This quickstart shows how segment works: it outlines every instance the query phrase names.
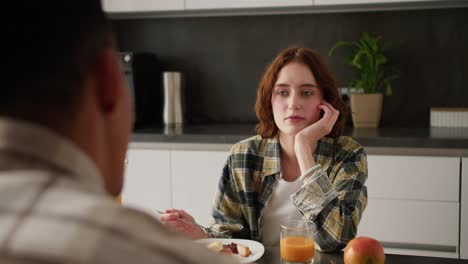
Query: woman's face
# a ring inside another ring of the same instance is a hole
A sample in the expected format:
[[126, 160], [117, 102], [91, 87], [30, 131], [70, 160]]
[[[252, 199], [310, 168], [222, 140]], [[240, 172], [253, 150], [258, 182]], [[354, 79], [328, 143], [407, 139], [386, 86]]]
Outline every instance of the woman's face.
[[281, 133], [293, 136], [306, 127], [316, 122], [320, 119], [320, 109], [317, 107], [321, 104], [322, 98], [322, 93], [318, 87], [314, 76], [308, 67], [303, 64], [295, 62], [291, 62], [281, 69], [274, 87], [271, 101], [274, 119], [277, 126]]

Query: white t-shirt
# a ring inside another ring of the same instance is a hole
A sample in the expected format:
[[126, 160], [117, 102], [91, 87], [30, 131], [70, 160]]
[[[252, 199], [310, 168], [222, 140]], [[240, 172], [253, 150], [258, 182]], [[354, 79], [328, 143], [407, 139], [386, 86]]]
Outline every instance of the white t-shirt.
[[289, 196], [297, 191], [302, 185], [302, 181], [298, 178], [293, 182], [288, 182], [280, 178], [277, 183], [265, 207], [262, 212], [262, 216], [260, 226], [260, 236], [262, 244], [266, 247], [275, 247], [279, 246], [280, 234], [280, 224], [283, 220], [291, 218], [301, 218], [302, 214], [293, 204]]

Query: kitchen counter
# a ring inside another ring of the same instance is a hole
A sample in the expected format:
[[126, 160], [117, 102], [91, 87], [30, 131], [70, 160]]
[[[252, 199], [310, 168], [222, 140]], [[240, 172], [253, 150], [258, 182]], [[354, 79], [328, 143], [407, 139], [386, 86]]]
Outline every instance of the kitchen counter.
[[[357, 141], [364, 146], [369, 154], [389, 154], [428, 155], [468, 156], [468, 128], [363, 128], [357, 129], [351, 128], [347, 128], [344, 134], [352, 137]], [[221, 146], [217, 149], [229, 150], [230, 145], [249, 137], [255, 135], [255, 124], [211, 124], [209, 125], [188, 125], [176, 127], [160, 127], [135, 130], [132, 136], [132, 142], [133, 146], [148, 147], [156, 145], [172, 148], [175, 143], [181, 144], [198, 145], [216, 145]]]
[[[428, 257], [414, 256], [400, 255], [386, 254], [385, 263], [388, 264], [449, 264], [468, 263], [468, 260], [444, 258]], [[314, 256], [313, 264], [343, 264], [343, 251], [338, 252], [334, 253], [323, 253], [316, 250]], [[279, 253], [275, 253], [271, 254], [266, 254], [259, 260], [254, 263], [263, 264], [281, 264], [279, 257]]]

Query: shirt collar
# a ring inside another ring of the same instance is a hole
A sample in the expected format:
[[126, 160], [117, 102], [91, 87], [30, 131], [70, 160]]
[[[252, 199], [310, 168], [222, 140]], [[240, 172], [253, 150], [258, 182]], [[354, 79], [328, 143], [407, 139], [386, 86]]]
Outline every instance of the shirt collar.
[[104, 191], [102, 178], [95, 164], [90, 157], [71, 141], [48, 128], [35, 124], [14, 119], [4, 118], [0, 118], [0, 150], [9, 150], [35, 158], [65, 171], [68, 177], [73, 177], [73, 180], [78, 182], [84, 187], [93, 192], [97, 192], [101, 193]]
[[263, 158], [262, 177], [263, 177], [280, 173], [281, 171], [280, 147], [279, 139], [278, 136], [276, 136], [272, 138], [266, 138], [265, 141], [263, 150], [263, 154], [264, 160]]

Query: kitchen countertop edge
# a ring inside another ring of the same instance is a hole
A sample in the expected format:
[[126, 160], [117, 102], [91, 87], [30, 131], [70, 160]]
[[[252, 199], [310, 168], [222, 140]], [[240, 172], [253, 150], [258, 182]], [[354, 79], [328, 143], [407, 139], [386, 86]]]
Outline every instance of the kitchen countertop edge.
[[[468, 156], [468, 128], [458, 128], [454, 129], [440, 128], [387, 128], [365, 129], [352, 129], [348, 128], [344, 134], [350, 136], [362, 145], [368, 154], [379, 155], [417, 155], [440, 156]], [[130, 148], [142, 148], [176, 150], [195, 150], [218, 151], [229, 151], [232, 145], [240, 141], [253, 136], [255, 133], [252, 125], [203, 125], [201, 126], [187, 126], [182, 130], [162, 128], [139, 131], [135, 131], [132, 135], [130, 144]]]

